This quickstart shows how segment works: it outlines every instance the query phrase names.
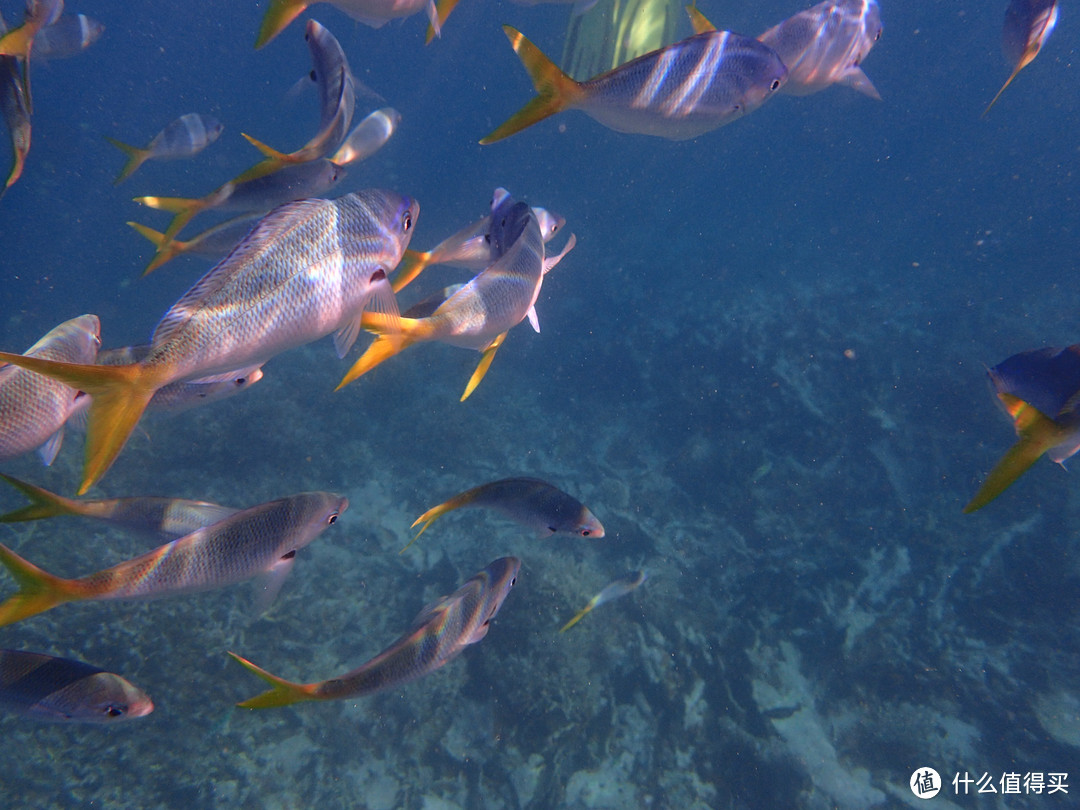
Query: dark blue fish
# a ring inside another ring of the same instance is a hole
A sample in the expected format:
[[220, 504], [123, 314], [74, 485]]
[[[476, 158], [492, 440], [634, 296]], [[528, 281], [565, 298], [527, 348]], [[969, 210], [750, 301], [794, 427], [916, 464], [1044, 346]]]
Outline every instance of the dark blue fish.
[[983, 112], [984, 116], [997, 101], [1004, 91], [1024, 67], [1031, 63], [1036, 57], [1056, 26], [1058, 15], [1058, 0], [1011, 0], [1006, 12], [1003, 29], [1002, 44], [1003, 53], [1013, 67], [1013, 71]]

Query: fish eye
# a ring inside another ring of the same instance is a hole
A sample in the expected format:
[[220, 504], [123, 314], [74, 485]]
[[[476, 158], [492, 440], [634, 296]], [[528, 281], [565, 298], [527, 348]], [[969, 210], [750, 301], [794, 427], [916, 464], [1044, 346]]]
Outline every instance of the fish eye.
[[548, 531], [552, 533], [553, 534], [557, 532], [557, 531], [556, 527], [552, 526], [548, 526]]
[[875, 42], [879, 41], [882, 34], [882, 30], [879, 29], [876, 33], [874, 39]]
[[581, 531], [581, 535], [585, 537], [589, 536], [591, 532], [587, 529]]
[[770, 89], [774, 91], [778, 89], [780, 85], [780, 80], [778, 79], [774, 79], [770, 87]]
[[510, 582], [510, 586], [512, 587], [515, 585], [516, 585], [517, 578], [515, 577], [513, 578], [512, 578]]
[[332, 513], [327, 520], [327, 525], [334, 525], [337, 521], [340, 513]]
[[316, 82], [317, 80], [317, 75], [315, 70], [311, 70], [309, 74], [309, 79], [310, 77], [311, 81]]
[[403, 222], [403, 227], [406, 232], [410, 230], [412, 226], [412, 218], [411, 213], [406, 213]]
[[104, 707], [104, 714], [109, 717], [113, 718], [123, 716], [126, 712], [126, 706], [110, 704]]
[[238, 387], [242, 387], [246, 381], [244, 377], [239, 377], [234, 380], [234, 384]]

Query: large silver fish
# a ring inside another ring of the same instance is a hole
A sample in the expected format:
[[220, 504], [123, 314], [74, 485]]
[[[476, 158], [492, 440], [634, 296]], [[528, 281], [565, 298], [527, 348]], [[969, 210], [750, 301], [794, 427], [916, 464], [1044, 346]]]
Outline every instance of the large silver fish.
[[153, 334], [150, 353], [140, 363], [117, 366], [75, 365], [0, 353], [0, 359], [56, 378], [91, 395], [83, 483], [78, 494], [83, 494], [112, 464], [156, 391], [171, 383], [209, 378], [260, 365], [278, 353], [336, 332], [335, 344], [342, 357], [360, 333], [362, 312], [372, 305], [393, 317], [398, 311], [387, 277], [408, 244], [419, 209], [417, 202], [391, 191], [369, 189], [334, 200], [311, 199], [285, 204], [263, 219], [233, 252], [195, 284], [164, 316]]
[[274, 595], [294, 562], [296, 552], [312, 542], [323, 530], [334, 524], [348, 505], [347, 498], [328, 492], [308, 492], [248, 508], [130, 560], [77, 579], [63, 579], [43, 571], [0, 544], [0, 561], [20, 584], [20, 590], [0, 605], [0, 626], [17, 622], [66, 602], [83, 601], [152, 599], [219, 588], [263, 575], [274, 580], [268, 590]]
[[246, 708], [266, 708], [283, 706], [302, 701], [343, 699], [365, 696], [415, 680], [440, 668], [458, 656], [467, 646], [478, 642], [486, 636], [491, 622], [516, 582], [521, 563], [515, 556], [498, 559], [467, 581], [455, 592], [438, 600], [421, 611], [407, 631], [385, 650], [355, 670], [329, 680], [307, 684], [294, 683], [275, 676], [234, 653], [228, 653], [246, 668], [273, 685], [272, 689], [236, 705]]
[[861, 64], [883, 32], [877, 0], [826, 0], [787, 19], [766, 31], [758, 39], [773, 50], [788, 68], [788, 78], [781, 91], [793, 95], [809, 95], [834, 84], [847, 85], [873, 98], [881, 100], [879, 93], [861, 68]]
[[[0, 459], [12, 458], [40, 447], [39, 453], [47, 465], [53, 462], [63, 440], [65, 423], [78, 409], [79, 389], [13, 365], [0, 366]], [[100, 322], [96, 315], [84, 315], [63, 323], [51, 330], [27, 351], [26, 357], [47, 361], [87, 364], [94, 363], [100, 343]]]
[[153, 711], [153, 703], [144, 692], [120, 676], [83, 662], [44, 654], [5, 649], [0, 651], [0, 707], [32, 719], [51, 722], [109, 724], [145, 716]]

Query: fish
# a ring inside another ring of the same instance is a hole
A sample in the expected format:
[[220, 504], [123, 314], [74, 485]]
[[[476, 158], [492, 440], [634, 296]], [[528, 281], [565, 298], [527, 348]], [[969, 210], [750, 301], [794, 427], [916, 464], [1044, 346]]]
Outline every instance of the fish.
[[173, 218], [163, 235], [163, 244], [169, 244], [196, 215], [210, 210], [241, 213], [266, 212], [284, 203], [310, 197], [318, 197], [332, 188], [344, 178], [346, 171], [325, 158], [291, 165], [257, 176], [251, 175], [250, 169], [201, 198], [194, 199], [152, 196], [136, 197], [134, 201], [149, 207], [174, 213]]
[[537, 332], [539, 327], [534, 308], [545, 274], [561, 260], [577, 241], [572, 234], [561, 254], [547, 259], [536, 216], [524, 202], [514, 204], [508, 216], [506, 230], [514, 236], [506, 240], [509, 247], [504, 254], [447, 300], [426, 318], [414, 319], [395, 317], [376, 312], [367, 312], [361, 319], [361, 327], [376, 334], [376, 339], [353, 365], [338, 385], [338, 390], [414, 343], [434, 340], [480, 351], [482, 357], [461, 398], [466, 400], [482, 380], [510, 328], [527, 318]]
[[317, 134], [298, 150], [285, 154], [244, 133], [241, 134], [267, 157], [239, 178], [260, 176], [290, 163], [301, 163], [327, 156], [343, 141], [351, 123], [355, 108], [355, 81], [346, 56], [337, 39], [323, 26], [314, 20], [308, 20], [305, 36], [314, 66], [309, 78], [318, 86], [320, 101], [320, 124]]
[[167, 239], [164, 233], [150, 228], [140, 223], [129, 221], [125, 223], [152, 243], [156, 249], [155, 256], [144, 270], [143, 275], [147, 275], [178, 256], [189, 255], [218, 260], [226, 255], [250, 232], [257, 220], [263, 216], [263, 212], [250, 212], [220, 223], [187, 240]]
[[568, 109], [579, 109], [603, 125], [618, 132], [644, 134], [675, 140], [687, 140], [725, 125], [761, 106], [786, 84], [788, 70], [781, 60], [769, 47], [756, 40], [726, 31], [704, 32], [643, 55], [609, 71], [579, 83], [566, 74], [517, 30], [505, 24], [503, 29], [530, 76], [538, 95], [480, 142], [488, 145], [514, 134], [550, 116]]
[[23, 25], [8, 31], [0, 38], [0, 55], [17, 57], [28, 61], [39, 31], [55, 23], [64, 11], [64, 0], [28, 0]]
[[[174, 414], [231, 397], [251, 387], [263, 377], [261, 365], [237, 370], [205, 380], [194, 380], [171, 383], [158, 390], [148, 404], [147, 411], [168, 412]], [[97, 363], [101, 365], [121, 365], [140, 362], [149, 355], [152, 347], [148, 344], [98, 352]]]
[[[0, 459], [10, 459], [36, 449], [47, 466], [55, 459], [63, 441], [65, 424], [78, 407], [79, 389], [21, 368], [16, 365], [0, 366]], [[67, 321], [55, 327], [28, 349], [23, 359], [49, 362], [89, 364], [94, 362], [100, 345], [100, 322], [97, 316], [88, 314]]]
[[[0, 196], [20, 178], [24, 170], [31, 144], [32, 131], [31, 118], [25, 83], [16, 57], [8, 56], [0, 56], [0, 113], [3, 117], [9, 133], [13, 153], [12, 165]], [[0, 20], [0, 30], [4, 29]]]
[[1004, 91], [1020, 72], [1035, 59], [1052, 33], [1058, 21], [1059, 7], [1058, 0], [1011, 0], [1006, 12], [1003, 30], [1002, 47], [1005, 57], [1013, 67], [1013, 71], [983, 112], [984, 117], [998, 100]]
[[118, 185], [128, 178], [148, 160], [175, 160], [194, 156], [218, 139], [223, 130], [223, 125], [215, 118], [194, 113], [188, 113], [171, 122], [155, 136], [145, 148], [135, 147], [106, 135], [107, 141], [125, 153], [129, 159], [115, 180], [113, 185]]
[[273, 685], [272, 689], [236, 705], [249, 709], [280, 707], [303, 701], [328, 700], [362, 697], [399, 686], [434, 672], [454, 659], [468, 646], [482, 640], [487, 634], [490, 624], [516, 582], [522, 561], [514, 557], [504, 557], [496, 560], [468, 580], [455, 592], [434, 602], [419, 613], [408, 630], [387, 648], [363, 665], [343, 675], [320, 682], [304, 684], [291, 682], [274, 675], [233, 652], [227, 653], [245, 668]]
[[[399, 293], [429, 266], [443, 264], [478, 272], [489, 266], [497, 257], [493, 252], [490, 235], [493, 212], [509, 198], [509, 191], [500, 187], [495, 190], [488, 215], [472, 223], [441, 242], [432, 250], [423, 252], [407, 250], [392, 280], [395, 293]], [[565, 218], [539, 207], [533, 207], [532, 210], [537, 219], [545, 245], [565, 224]]]
[[0, 359], [58, 379], [91, 395], [83, 480], [78, 494], [83, 494], [110, 468], [155, 392], [172, 383], [194, 380], [211, 381], [215, 375], [231, 375], [238, 369], [258, 367], [274, 355], [334, 333], [338, 354], [343, 357], [359, 334], [362, 312], [373, 306], [392, 320], [398, 310], [387, 277], [408, 244], [420, 206], [411, 199], [391, 191], [368, 189], [333, 200], [311, 199], [285, 204], [262, 219], [241, 243], [170, 308], [155, 329], [149, 354], [139, 363], [115, 366], [62, 363], [0, 352]]
[[0, 516], [0, 523], [10, 523], [32, 521], [61, 516], [74, 516], [93, 519], [128, 530], [170, 540], [178, 539], [199, 529], [208, 527], [237, 513], [238, 509], [209, 502], [175, 498], [148, 496], [117, 498], [101, 500], [78, 500], [64, 497], [0, 472], [0, 478], [25, 495], [32, 503]]
[[640, 587], [647, 580], [647, 572], [643, 570], [635, 570], [627, 573], [607, 585], [598, 593], [561, 628], [559, 632], [565, 632], [576, 624], [586, 615], [598, 606], [626, 595]]
[[[381, 27], [390, 20], [408, 17], [425, 10], [437, 37], [441, 31], [438, 12], [433, 0], [326, 0], [333, 6], [355, 20], [376, 29]], [[255, 44], [255, 49], [260, 49], [270, 42], [309, 6], [316, 4], [311, 0], [272, 0], [263, 19]]]
[[147, 716], [154, 708], [152, 701], [143, 691], [122, 677], [81, 661], [44, 654], [11, 649], [0, 649], [0, 707], [34, 720], [51, 722], [109, 724]]
[[76, 55], [84, 51], [97, 41], [106, 29], [101, 22], [81, 14], [60, 16], [55, 22], [41, 29], [36, 36], [34, 44], [34, 56], [39, 59], [64, 58]]
[[421, 529], [405, 548], [412, 544], [437, 519], [448, 512], [465, 507], [481, 507], [496, 510], [546, 537], [555, 534], [566, 534], [597, 539], [605, 537], [604, 526], [585, 505], [572, 496], [539, 478], [517, 477], [497, 480], [469, 489], [426, 511], [413, 522], [412, 529], [421, 524]]
[[780, 92], [800, 96], [812, 94], [835, 84], [846, 85], [872, 98], [880, 100], [881, 96], [860, 65], [881, 36], [883, 29], [877, 0], [827, 0], [790, 17], [761, 34], [758, 39], [773, 50], [788, 68], [788, 78]]
[[1049, 347], [1019, 353], [987, 370], [991, 387], [1013, 424], [1019, 438], [988, 475], [975, 495], [962, 511], [967, 514], [977, 511], [995, 499], [1044, 454], [1063, 466], [1065, 461], [1080, 450], [1080, 343], [1062, 349]]
[[394, 133], [401, 120], [401, 115], [397, 110], [388, 107], [374, 110], [365, 117], [349, 134], [330, 159], [335, 165], [344, 166], [366, 159], [381, 149]]
[[62, 579], [39, 568], [0, 544], [0, 561], [20, 585], [20, 590], [0, 605], [0, 626], [7, 626], [68, 602], [153, 599], [215, 589], [262, 576], [268, 578], [267, 590], [274, 596], [295, 560], [296, 552], [312, 542], [346, 510], [348, 499], [330, 492], [308, 492], [280, 499], [239, 511], [205, 528], [201, 528], [139, 556], [77, 579]]

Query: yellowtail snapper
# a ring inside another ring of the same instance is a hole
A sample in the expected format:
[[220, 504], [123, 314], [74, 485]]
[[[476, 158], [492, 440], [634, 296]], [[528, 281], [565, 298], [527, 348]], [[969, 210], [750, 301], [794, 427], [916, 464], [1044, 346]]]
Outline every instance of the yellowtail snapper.
[[[47, 466], [54, 460], [63, 440], [65, 423], [81, 407], [78, 389], [46, 376], [20, 368], [16, 365], [0, 366], [0, 459], [8, 459], [38, 448], [43, 461]], [[100, 322], [96, 315], [84, 315], [58, 325], [27, 350], [25, 358], [48, 362], [84, 364], [94, 364], [100, 343]]]
[[570, 629], [596, 607], [624, 596], [635, 590], [643, 584], [647, 578], [647, 574], [644, 570], [630, 571], [607, 585], [598, 593], [560, 629], [560, 633]]
[[332, 200], [312, 199], [285, 204], [263, 219], [227, 258], [213, 268], [170, 308], [154, 331], [149, 354], [139, 363], [116, 366], [80, 365], [0, 352], [0, 359], [49, 376], [90, 394], [84, 477], [78, 494], [82, 494], [109, 469], [155, 392], [172, 383], [194, 380], [208, 381], [215, 375], [232, 375], [236, 369], [257, 367], [278, 353], [334, 333], [339, 356], [343, 356], [359, 334], [362, 312], [373, 305], [391, 322], [398, 311], [387, 277], [408, 244], [419, 208], [415, 201], [390, 191], [370, 189]]
[[1080, 450], [1080, 343], [1062, 349], [1051, 347], [1018, 353], [987, 371], [993, 391], [1013, 423], [1018, 439], [992, 470], [974, 497], [964, 508], [965, 513], [974, 512], [994, 500], [1043, 454], [1060, 464]]
[[144, 271], [144, 276], [178, 256], [189, 255], [218, 260], [228, 254], [243, 237], [247, 235], [262, 216], [262, 212], [254, 212], [241, 215], [225, 221], [206, 230], [187, 240], [167, 239], [165, 234], [133, 221], [126, 223], [153, 244], [156, 249], [155, 256]]
[[221, 588], [263, 575], [271, 601], [294, 562], [296, 552], [311, 543], [323, 530], [334, 524], [348, 505], [347, 498], [328, 492], [304, 493], [242, 510], [142, 555], [78, 579], [64, 579], [47, 573], [0, 544], [0, 561], [21, 586], [19, 591], [0, 605], [0, 626], [15, 623], [67, 602], [86, 601], [151, 599]]
[[597, 539], [605, 536], [604, 526], [585, 505], [572, 496], [544, 481], [535, 478], [519, 477], [493, 481], [465, 491], [426, 511], [415, 520], [411, 527], [422, 526], [410, 545], [437, 519], [448, 512], [465, 507], [477, 507], [493, 509], [534, 530], [543, 537], [559, 534], [566, 534]]
[[997, 101], [1008, 86], [1024, 68], [1034, 60], [1054, 30], [1058, 19], [1059, 5], [1058, 0], [1010, 0], [1006, 13], [1003, 30], [1002, 45], [1003, 53], [1014, 70], [983, 112], [984, 117]]
[[501, 140], [563, 110], [578, 109], [609, 128], [621, 132], [653, 135], [674, 140], [688, 139], [720, 127], [756, 109], [778, 91], [787, 80], [787, 69], [779, 57], [767, 46], [753, 39], [724, 31], [704, 32], [651, 52], [581, 83], [564, 73], [532, 43], [514, 28], [505, 24], [504, 31], [529, 74], [539, 95], [479, 142], [484, 145]]
[[273, 708], [304, 701], [355, 698], [398, 686], [434, 672], [458, 656], [467, 646], [478, 642], [486, 636], [491, 622], [516, 582], [521, 563], [515, 557], [504, 557], [496, 560], [466, 582], [455, 592], [438, 600], [421, 611], [407, 631], [385, 650], [358, 668], [329, 680], [305, 684], [290, 682], [274, 675], [232, 652], [228, 654], [250, 671], [273, 685], [272, 689], [236, 705], [246, 708]]
[[223, 130], [223, 125], [215, 118], [194, 113], [187, 113], [170, 123], [150, 141], [145, 148], [136, 147], [107, 136], [106, 140], [129, 156], [128, 160], [113, 184], [118, 185], [129, 177], [148, 160], [175, 160], [194, 156], [218, 139]]
[[[404, 18], [426, 10], [431, 24], [438, 36], [440, 26], [439, 17], [433, 0], [324, 0], [352, 18], [373, 28], [379, 28], [392, 19]], [[317, 4], [318, 0], [272, 0], [263, 19], [255, 45], [257, 50], [272, 40], [309, 6]]]
[[0, 707], [32, 719], [49, 722], [110, 724], [146, 716], [153, 711], [153, 703], [144, 692], [120, 676], [81, 661], [19, 650], [3, 649], [0, 653]]

